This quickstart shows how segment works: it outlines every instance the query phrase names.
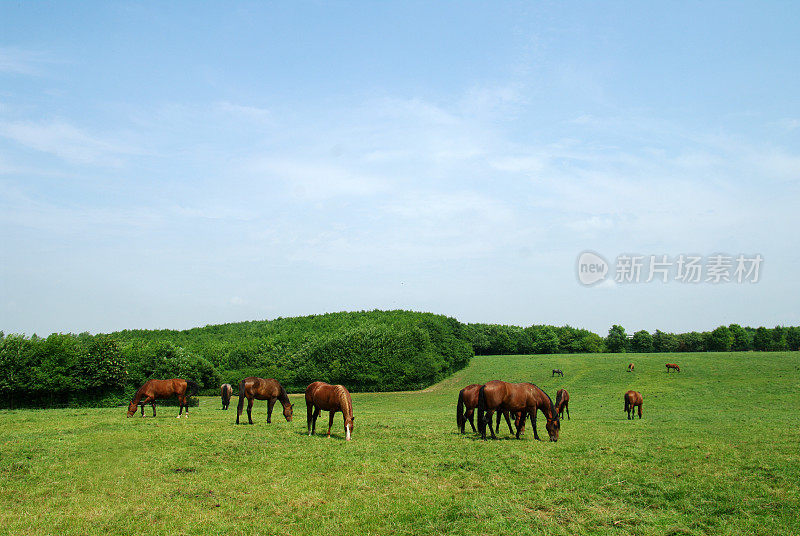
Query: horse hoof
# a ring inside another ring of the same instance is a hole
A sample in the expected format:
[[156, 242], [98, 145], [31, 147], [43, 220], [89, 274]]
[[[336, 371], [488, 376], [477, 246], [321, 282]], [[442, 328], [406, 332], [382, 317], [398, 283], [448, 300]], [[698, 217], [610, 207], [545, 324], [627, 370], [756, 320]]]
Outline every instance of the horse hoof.
[[177, 416], [178, 419], [182, 418], [181, 417], [181, 415]]

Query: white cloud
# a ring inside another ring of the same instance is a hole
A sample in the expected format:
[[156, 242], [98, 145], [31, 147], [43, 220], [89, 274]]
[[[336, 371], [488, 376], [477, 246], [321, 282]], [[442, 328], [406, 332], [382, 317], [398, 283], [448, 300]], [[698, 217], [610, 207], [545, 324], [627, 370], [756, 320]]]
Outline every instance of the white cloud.
[[19, 121], [0, 123], [0, 135], [32, 149], [54, 155], [73, 163], [111, 165], [116, 166], [122, 164], [124, 156], [141, 153], [138, 149], [131, 146], [93, 136], [78, 128], [65, 122], [42, 122]]
[[0, 47], [0, 73], [18, 74], [27, 75], [40, 75], [42, 66], [53, 62], [52, 58], [45, 52], [14, 47]]

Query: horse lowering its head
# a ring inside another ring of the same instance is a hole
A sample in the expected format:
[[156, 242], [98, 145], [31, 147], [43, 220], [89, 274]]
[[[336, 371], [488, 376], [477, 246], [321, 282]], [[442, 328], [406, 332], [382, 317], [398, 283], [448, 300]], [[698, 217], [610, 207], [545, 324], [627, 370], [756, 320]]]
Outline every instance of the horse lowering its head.
[[254, 400], [268, 400], [268, 418], [267, 422], [271, 424], [271, 415], [276, 401], [280, 401], [283, 407], [283, 414], [287, 421], [291, 422], [293, 414], [293, 404], [290, 403], [287, 392], [281, 384], [275, 379], [266, 379], [255, 377], [248, 377], [240, 382], [239, 391], [239, 400], [237, 408], [237, 413], [236, 424], [239, 424], [240, 417], [243, 410], [245, 397], [248, 401], [247, 411], [249, 424], [253, 424], [252, 418], [251, 414]]
[[642, 409], [643, 397], [638, 391], [628, 390], [624, 396], [624, 409], [627, 413], [627, 417], [630, 421], [633, 417], [632, 414], [638, 406], [638, 413], [640, 420], [642, 416]]
[[167, 399], [173, 396], [177, 396], [180, 408], [178, 417], [179, 419], [185, 406], [187, 418], [189, 412], [186, 398], [197, 393], [199, 389], [198, 384], [190, 380], [176, 378], [174, 379], [163, 380], [153, 379], [149, 380], [139, 388], [129, 405], [127, 416], [130, 417], [136, 413], [137, 408], [141, 403], [141, 415], [144, 416], [144, 405], [151, 404], [153, 408], [153, 416], [156, 417], [155, 400], [160, 399]]
[[307, 423], [309, 435], [313, 435], [315, 431], [316, 420], [322, 410], [329, 411], [329, 426], [327, 436], [330, 437], [330, 432], [336, 411], [341, 411], [343, 416], [346, 440], [350, 441], [354, 426], [354, 420], [351, 395], [343, 385], [332, 385], [322, 382], [312, 382], [305, 391], [305, 397], [307, 408]]
[[634, 370], [634, 365], [633, 363], [629, 363], [628, 368], [628, 372], [633, 372]]
[[673, 363], [669, 363], [665, 365], [668, 373], [669, 373], [670, 369], [674, 369], [676, 372], [680, 372], [680, 368], [679, 365]]
[[556, 412], [559, 416], [559, 418], [562, 418], [566, 409], [567, 418], [570, 419], [568, 406], [569, 404], [569, 396], [568, 392], [564, 389], [559, 389], [557, 393], [555, 406]]
[[221, 386], [222, 409], [227, 411], [232, 395], [233, 389], [231, 385], [226, 383]]
[[552, 372], [552, 376], [550, 377], [554, 377], [557, 374], [561, 376], [559, 377], [563, 377], [563, 371], [560, 369], [553, 369]]
[[[485, 440], [486, 434], [486, 424], [491, 422], [491, 414], [497, 410], [504, 410], [512, 412], [522, 412], [522, 417], [518, 426], [516, 437], [519, 438], [523, 428], [526, 416], [530, 416], [532, 422], [535, 439], [539, 440], [536, 424], [537, 410], [541, 410], [547, 420], [546, 429], [551, 441], [557, 441], [559, 437], [560, 422], [554, 406], [549, 396], [541, 389], [531, 383], [511, 383], [495, 380], [483, 385], [479, 391], [478, 414], [478, 421], [481, 434]], [[490, 431], [494, 439], [495, 435], [490, 425]]]

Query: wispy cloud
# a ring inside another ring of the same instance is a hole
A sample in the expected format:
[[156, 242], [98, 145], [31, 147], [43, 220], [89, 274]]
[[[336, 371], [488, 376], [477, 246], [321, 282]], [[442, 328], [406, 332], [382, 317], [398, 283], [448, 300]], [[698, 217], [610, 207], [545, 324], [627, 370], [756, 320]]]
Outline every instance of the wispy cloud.
[[92, 135], [73, 125], [62, 121], [54, 122], [17, 121], [0, 123], [0, 136], [4, 137], [29, 148], [54, 155], [69, 162], [87, 164], [120, 165], [126, 155], [141, 154], [140, 150], [134, 146]]
[[46, 52], [15, 47], [0, 47], [0, 73], [28, 75], [41, 75], [43, 67], [48, 64], [53, 63], [52, 57]]

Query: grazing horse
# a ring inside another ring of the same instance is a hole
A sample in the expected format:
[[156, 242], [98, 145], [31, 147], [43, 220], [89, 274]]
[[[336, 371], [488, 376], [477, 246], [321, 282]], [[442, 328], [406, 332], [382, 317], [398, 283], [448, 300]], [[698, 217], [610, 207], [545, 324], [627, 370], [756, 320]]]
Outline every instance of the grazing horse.
[[335, 413], [340, 410], [343, 414], [344, 425], [347, 441], [351, 440], [351, 435], [354, 425], [352, 401], [349, 391], [343, 385], [330, 385], [320, 381], [311, 383], [306, 389], [305, 396], [307, 408], [307, 424], [309, 436], [315, 433], [316, 420], [323, 409], [329, 411], [329, 426], [327, 435], [329, 439]]
[[167, 399], [173, 396], [177, 396], [180, 408], [178, 418], [180, 418], [184, 407], [186, 408], [186, 416], [188, 419], [188, 407], [187, 398], [197, 393], [199, 389], [199, 385], [193, 381], [176, 378], [165, 380], [151, 379], [145, 382], [137, 391], [128, 408], [127, 417], [133, 416], [136, 412], [137, 406], [141, 403], [141, 416], [144, 417], [144, 406], [148, 403], [152, 405], [154, 418], [156, 415], [155, 400], [160, 399]]
[[628, 368], [628, 372], [633, 372], [634, 370], [634, 365], [633, 363], [629, 363]]
[[222, 410], [227, 410], [228, 409], [231, 397], [232, 397], [233, 389], [231, 385], [226, 383], [221, 386]]
[[553, 369], [552, 372], [552, 376], [550, 377], [554, 377], [557, 374], [561, 376], [559, 377], [563, 377], [563, 371], [560, 369]]
[[[474, 411], [478, 404], [478, 395], [481, 385], [479, 384], [471, 384], [460, 391], [458, 396], [457, 411], [457, 424], [461, 434], [465, 434], [465, 426], [467, 421], [472, 425], [473, 432], [477, 432], [474, 422]], [[511, 427], [510, 417], [508, 411], [498, 411], [497, 416], [496, 432], [499, 433], [501, 421], [501, 416], [505, 417], [510, 433], [514, 433]], [[515, 417], [515, 422], [521, 418], [518, 413]]]
[[559, 389], [557, 392], [555, 405], [556, 413], [558, 414], [560, 419], [563, 419], [565, 409], [567, 416], [568, 420], [570, 419], [568, 406], [569, 402], [569, 395], [566, 389]]
[[240, 382], [239, 391], [239, 400], [237, 408], [237, 413], [236, 424], [239, 424], [239, 420], [243, 409], [245, 397], [248, 401], [247, 413], [249, 424], [253, 424], [251, 415], [254, 399], [268, 401], [268, 418], [267, 422], [271, 424], [271, 415], [276, 401], [279, 399], [283, 407], [283, 415], [289, 423], [292, 419], [293, 411], [293, 406], [290, 402], [286, 391], [280, 383], [274, 379], [266, 379], [255, 377], [248, 377]]
[[642, 416], [642, 409], [643, 397], [638, 391], [628, 390], [624, 396], [624, 409], [627, 413], [628, 419], [631, 420], [633, 419], [632, 413], [635, 413], [635, 409], [638, 405], [638, 413], [640, 420]]
[[[541, 410], [547, 420], [546, 429], [551, 441], [557, 441], [559, 436], [560, 422], [551, 399], [543, 390], [530, 383], [509, 383], [497, 380], [492, 380], [479, 389], [478, 416], [478, 423], [482, 438], [486, 440], [486, 423], [491, 424], [492, 412], [499, 410], [505, 410], [513, 412], [521, 412], [521, 418], [517, 426], [516, 436], [518, 440], [524, 428], [525, 420], [528, 415], [531, 419], [535, 439], [540, 440], [536, 426], [536, 420], [537, 410]], [[490, 425], [491, 438], [496, 437]]]
[[671, 372], [670, 371], [670, 369], [673, 369], [677, 371], [675, 372], [680, 372], [680, 368], [679, 365], [673, 363], [669, 363], [667, 364], [666, 365], [667, 373]]

